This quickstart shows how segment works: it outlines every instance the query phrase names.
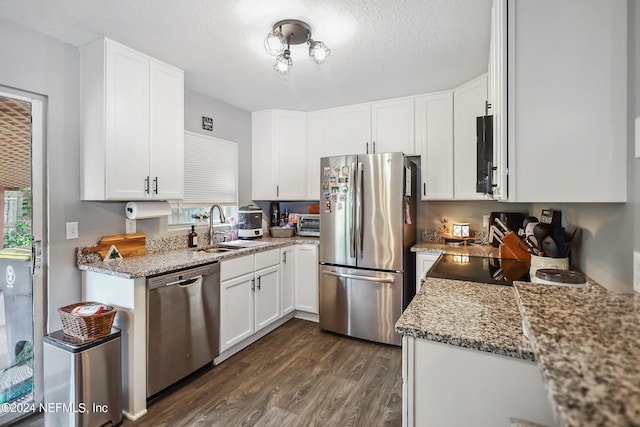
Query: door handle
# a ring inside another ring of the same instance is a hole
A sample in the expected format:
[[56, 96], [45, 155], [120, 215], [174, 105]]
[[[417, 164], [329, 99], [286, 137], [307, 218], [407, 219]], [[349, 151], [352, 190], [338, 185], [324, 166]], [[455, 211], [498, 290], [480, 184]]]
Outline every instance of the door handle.
[[40, 240], [34, 240], [32, 246], [32, 271], [35, 271], [36, 269], [40, 269], [42, 265], [42, 241]]
[[345, 273], [340, 273], [333, 271], [324, 271], [323, 274], [343, 278], [353, 279], [373, 282], [378, 283], [387, 283], [391, 284], [396, 283], [394, 279], [371, 276], [354, 275]]
[[354, 186], [355, 182], [356, 172], [356, 164], [352, 161], [351, 168], [351, 173], [350, 180], [352, 184], [352, 192], [353, 196], [351, 202], [351, 210], [350, 214], [351, 218], [350, 237], [350, 254], [351, 258], [356, 258], [356, 252], [355, 233], [356, 229], [355, 227], [356, 215], [356, 191], [353, 191]]
[[357, 211], [357, 239], [356, 256], [360, 258], [362, 257], [363, 249], [364, 232], [363, 227], [364, 216], [363, 209], [363, 196], [362, 192], [363, 174], [363, 163], [359, 161], [358, 165], [358, 169], [357, 192], [358, 196]]

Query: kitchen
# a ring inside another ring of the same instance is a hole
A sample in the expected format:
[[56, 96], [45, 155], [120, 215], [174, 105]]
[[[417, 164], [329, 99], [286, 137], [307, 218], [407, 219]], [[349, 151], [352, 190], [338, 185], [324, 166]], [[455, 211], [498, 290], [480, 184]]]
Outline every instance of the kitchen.
[[[13, 23], [10, 18], [0, 26], [3, 41], [0, 47], [4, 64], [0, 72], [0, 81], [2, 85], [44, 94], [48, 96], [47, 142], [50, 234], [48, 331], [59, 329], [60, 325], [55, 309], [80, 299], [81, 276], [74, 259], [75, 247], [95, 245], [100, 236], [124, 232], [123, 204], [87, 202], [80, 201], [79, 180], [80, 122], [79, 53], [77, 48]], [[610, 290], [631, 291], [633, 280], [632, 255], [634, 249], [640, 248], [635, 229], [638, 212], [634, 203], [637, 199], [634, 155], [633, 121], [638, 114], [637, 71], [637, 37], [630, 36], [628, 50], [629, 108], [625, 139], [627, 196], [627, 203], [566, 203], [544, 200], [526, 206], [525, 210], [538, 214], [541, 208], [553, 207], [562, 210], [568, 224], [576, 225], [584, 231], [578, 268]], [[252, 197], [251, 176], [244, 171], [251, 171], [251, 109], [234, 107], [231, 103], [232, 96], [225, 97], [226, 102], [187, 87], [185, 91], [185, 130], [200, 131], [202, 116], [215, 117], [215, 136], [238, 142], [240, 164], [238, 182], [239, 205], [250, 204]], [[482, 214], [506, 209], [498, 202], [441, 201], [418, 203], [417, 223], [419, 229], [437, 229], [443, 216], [459, 222], [470, 222], [473, 229], [481, 229]], [[80, 240], [67, 240], [62, 223], [78, 221]], [[629, 2], [629, 29], [632, 33], [637, 26], [637, 12], [635, 2]], [[151, 219], [144, 230], [150, 235], [164, 233], [164, 225]], [[313, 33], [319, 38], [325, 39], [333, 51], [333, 60], [339, 51], [338, 46], [329, 44], [329, 35]], [[395, 95], [381, 93], [370, 100], [391, 98]], [[272, 72], [269, 57], [264, 64], [265, 72]], [[277, 105], [277, 107], [296, 110], [296, 104]], [[324, 69], [314, 74], [318, 79], [331, 63], [327, 63]], [[430, 92], [421, 89], [405, 95]], [[234, 82], [223, 80], [226, 86], [234, 87]], [[148, 51], [152, 56], [160, 56], [158, 52]], [[302, 65], [292, 73], [303, 71]], [[261, 37], [267, 32], [260, 28]], [[194, 75], [194, 81], [203, 78]], [[362, 93], [369, 89], [358, 88]], [[354, 104], [355, 100], [342, 103]], [[46, 12], [47, 5], [41, 5]]]

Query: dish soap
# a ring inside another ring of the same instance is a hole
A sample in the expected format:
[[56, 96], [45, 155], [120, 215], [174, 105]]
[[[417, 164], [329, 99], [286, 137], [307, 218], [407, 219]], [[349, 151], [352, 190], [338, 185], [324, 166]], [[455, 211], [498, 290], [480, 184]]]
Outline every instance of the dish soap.
[[188, 235], [188, 247], [192, 248], [197, 247], [197, 234], [195, 231], [195, 227], [193, 224], [191, 227], [191, 231]]

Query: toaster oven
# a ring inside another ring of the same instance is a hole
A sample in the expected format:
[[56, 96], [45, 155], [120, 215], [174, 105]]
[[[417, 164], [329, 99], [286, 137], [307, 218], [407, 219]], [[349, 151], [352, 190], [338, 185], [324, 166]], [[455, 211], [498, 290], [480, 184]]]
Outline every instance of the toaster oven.
[[319, 237], [320, 233], [320, 214], [298, 214], [297, 233], [300, 236], [312, 236]]

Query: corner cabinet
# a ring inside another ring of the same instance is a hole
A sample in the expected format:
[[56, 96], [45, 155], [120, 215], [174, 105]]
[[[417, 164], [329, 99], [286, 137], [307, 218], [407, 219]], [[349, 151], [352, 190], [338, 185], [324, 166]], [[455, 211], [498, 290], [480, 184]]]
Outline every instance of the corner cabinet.
[[487, 76], [486, 74], [454, 89], [454, 145], [454, 200], [487, 200], [486, 194], [476, 192], [477, 152], [476, 118], [485, 115], [485, 106], [488, 99]]
[[453, 174], [454, 168], [453, 160], [454, 140], [453, 109], [453, 91], [447, 91], [439, 93], [419, 96], [415, 98], [415, 132], [417, 145], [420, 149], [421, 159], [421, 200], [453, 200], [454, 178]]
[[[627, 101], [628, 39], [627, 1], [609, 1], [587, 2], [580, 0], [521, 0], [508, 3], [508, 62], [507, 89], [508, 110], [509, 202], [625, 202], [627, 198]], [[506, 1], [497, 1], [505, 6]]]
[[306, 113], [297, 111], [279, 110], [265, 110], [252, 113], [252, 200], [305, 200], [307, 191], [306, 180], [306, 162], [299, 159], [306, 159]]
[[283, 316], [295, 310], [295, 282], [296, 278], [295, 274], [296, 270], [296, 248], [294, 244], [293, 246], [288, 246], [280, 249], [280, 259], [281, 281], [281, 285], [280, 289], [281, 293], [280, 316]]
[[155, 200], [178, 199], [183, 198], [184, 114], [184, 76], [182, 70], [161, 62], [121, 44], [105, 38], [81, 48], [81, 129], [81, 200]]

